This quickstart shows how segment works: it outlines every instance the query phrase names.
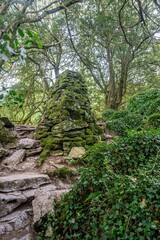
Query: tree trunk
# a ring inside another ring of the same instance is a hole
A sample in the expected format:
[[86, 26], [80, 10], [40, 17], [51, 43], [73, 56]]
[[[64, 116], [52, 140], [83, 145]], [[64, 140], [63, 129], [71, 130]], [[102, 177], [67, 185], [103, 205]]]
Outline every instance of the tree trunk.
[[106, 94], [108, 98], [107, 97], [107, 102], [106, 104], [107, 108], [115, 109], [115, 75], [114, 71], [113, 62], [112, 53], [109, 45], [107, 42], [107, 54], [109, 66], [109, 81], [107, 94]]
[[117, 109], [122, 102], [122, 99], [126, 91], [126, 86], [128, 74], [129, 64], [127, 60], [125, 61], [122, 60], [121, 63], [121, 74], [120, 78], [119, 83], [117, 94], [117, 98], [116, 101]]

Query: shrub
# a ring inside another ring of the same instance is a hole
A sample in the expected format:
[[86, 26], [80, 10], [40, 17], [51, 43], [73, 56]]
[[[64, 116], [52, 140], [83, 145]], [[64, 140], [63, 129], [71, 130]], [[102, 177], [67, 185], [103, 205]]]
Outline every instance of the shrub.
[[151, 127], [156, 128], [154, 129], [160, 128], [160, 114], [159, 113], [155, 113], [151, 115], [150, 114], [146, 122], [145, 127], [146, 128], [150, 128]]
[[127, 105], [126, 106], [126, 110], [121, 111], [117, 111], [109, 109], [105, 112], [104, 111], [103, 117], [106, 122], [106, 125], [108, 129], [112, 130], [116, 133], [121, 136], [126, 136], [128, 131], [132, 129], [140, 131], [140, 130], [145, 129], [147, 125], [147, 129], [152, 128], [158, 128], [159, 126], [159, 119], [158, 115], [160, 115], [160, 90], [156, 89], [151, 89], [146, 91], [136, 94], [132, 97], [130, 99]]
[[[160, 136], [153, 133], [148, 134], [143, 132], [141, 133], [133, 133], [127, 138], [118, 139], [115, 143], [107, 145], [106, 143], [94, 145], [85, 155], [82, 160], [83, 166], [80, 172], [81, 176], [78, 182], [69, 193], [67, 193], [61, 201], [56, 203], [55, 209], [55, 213], [47, 216], [42, 220], [42, 225], [39, 226], [40, 232], [37, 239], [42, 239], [67, 240], [71, 239], [78, 240], [86, 239], [91, 240], [118, 240], [131, 239], [133, 240], [160, 239], [160, 201], [160, 191], [159, 187], [160, 179], [160, 157], [159, 152], [160, 140]], [[45, 233], [48, 228], [52, 228], [52, 237], [45, 237]]]

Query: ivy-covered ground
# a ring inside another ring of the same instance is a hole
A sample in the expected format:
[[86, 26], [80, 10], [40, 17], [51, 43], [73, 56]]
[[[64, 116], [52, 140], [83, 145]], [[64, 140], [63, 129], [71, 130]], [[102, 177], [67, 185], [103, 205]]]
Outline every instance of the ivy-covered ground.
[[136, 94], [130, 98], [123, 110], [119, 111], [113, 110], [108, 110], [103, 113], [103, 117], [106, 122], [107, 126], [108, 129], [112, 130], [119, 135], [123, 136], [127, 136], [128, 133], [132, 130], [141, 131], [139, 130], [154, 129], [160, 128], [160, 89], [150, 89], [143, 92]]
[[[141, 126], [137, 129], [133, 126], [122, 133], [126, 136], [120, 137], [110, 144], [104, 143], [99, 143], [90, 148], [83, 158], [78, 162], [81, 164], [80, 173], [80, 178], [71, 191], [67, 193], [61, 201], [57, 202], [54, 208], [54, 214], [49, 214], [45, 216], [37, 228], [38, 232], [37, 240], [67, 240], [71, 239], [76, 240], [122, 240], [126, 239], [131, 240], [156, 240], [160, 239], [160, 139], [159, 119], [153, 124], [147, 124], [149, 120], [148, 116], [159, 113], [158, 96], [155, 101], [157, 105], [154, 110], [147, 114], [151, 108], [151, 102], [145, 93], [139, 94], [139, 111], [135, 100], [129, 103], [127, 111], [135, 110], [134, 113], [138, 117], [143, 115], [143, 118], [137, 126]], [[144, 102], [141, 100], [145, 96], [146, 98]], [[116, 112], [116, 114], [122, 114], [122, 112]], [[142, 104], [141, 113], [140, 115], [140, 107]], [[152, 96], [156, 96], [154, 91]], [[118, 129], [113, 127], [114, 130]]]

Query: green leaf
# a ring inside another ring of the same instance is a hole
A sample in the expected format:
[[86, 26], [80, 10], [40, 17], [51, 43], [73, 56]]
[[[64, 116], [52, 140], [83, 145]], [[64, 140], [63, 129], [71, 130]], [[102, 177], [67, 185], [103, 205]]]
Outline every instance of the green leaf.
[[15, 96], [17, 95], [15, 94], [17, 94], [15, 90], [11, 90], [10, 93], [10, 95]]
[[25, 35], [22, 29], [20, 28], [19, 27], [18, 32], [21, 37], [24, 37]]
[[34, 33], [33, 36], [34, 39], [37, 40], [39, 39], [39, 35], [36, 33]]
[[32, 40], [27, 40], [25, 43], [25, 45], [29, 46], [34, 45], [35, 45], [35, 42]]
[[33, 35], [31, 31], [29, 30], [27, 30], [26, 33], [27, 33], [29, 37], [33, 38]]
[[9, 36], [10, 35], [4, 34], [3, 36], [3, 40], [11, 41], [9, 40], [11, 40]]
[[37, 41], [38, 48], [42, 49], [43, 47], [43, 45], [41, 41]]

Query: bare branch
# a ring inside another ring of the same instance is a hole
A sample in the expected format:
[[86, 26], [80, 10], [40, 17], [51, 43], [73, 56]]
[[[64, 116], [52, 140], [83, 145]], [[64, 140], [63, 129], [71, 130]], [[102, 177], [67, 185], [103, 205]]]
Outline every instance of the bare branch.
[[56, 0], [52, 2], [46, 6], [36, 11], [28, 12], [26, 13], [29, 14], [36, 14], [43, 11], [49, 7], [56, 3], [61, 2], [60, 0]]
[[47, 16], [55, 13], [65, 9], [77, 3], [83, 2], [83, 0], [69, 0], [68, 2], [63, 5], [61, 5], [57, 7], [50, 10], [48, 10], [44, 11], [41, 15], [34, 19], [27, 19], [22, 22], [23, 23], [34, 23], [40, 21], [46, 17]]
[[120, 27], [122, 31], [126, 42], [132, 47], [132, 45], [127, 38], [124, 28], [122, 22], [122, 16], [121, 15], [124, 8], [127, 2], [127, 0], [124, 0], [124, 1], [119, 11], [119, 15], [118, 13], [119, 17], [119, 21]]

